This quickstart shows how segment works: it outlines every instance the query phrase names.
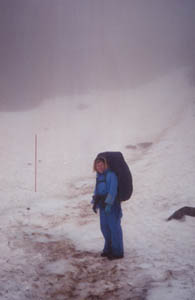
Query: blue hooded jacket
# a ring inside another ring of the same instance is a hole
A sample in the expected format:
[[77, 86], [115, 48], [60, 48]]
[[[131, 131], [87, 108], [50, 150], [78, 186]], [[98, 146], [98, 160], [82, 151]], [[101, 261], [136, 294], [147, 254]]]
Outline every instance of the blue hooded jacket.
[[118, 179], [115, 173], [113, 172], [109, 169], [107, 169], [104, 173], [100, 174], [101, 173], [97, 173], [96, 181], [96, 185], [94, 193], [94, 195], [107, 195], [105, 202], [107, 204], [113, 205], [117, 195], [118, 183]]

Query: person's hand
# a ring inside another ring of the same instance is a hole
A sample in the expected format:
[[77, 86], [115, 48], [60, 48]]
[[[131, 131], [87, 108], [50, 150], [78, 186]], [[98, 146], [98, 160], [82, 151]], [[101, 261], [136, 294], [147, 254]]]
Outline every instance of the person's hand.
[[106, 214], [110, 214], [112, 205], [111, 204], [107, 204], [105, 208], [105, 212]]
[[97, 213], [97, 209], [96, 204], [93, 204], [92, 209], [94, 212], [95, 213]]

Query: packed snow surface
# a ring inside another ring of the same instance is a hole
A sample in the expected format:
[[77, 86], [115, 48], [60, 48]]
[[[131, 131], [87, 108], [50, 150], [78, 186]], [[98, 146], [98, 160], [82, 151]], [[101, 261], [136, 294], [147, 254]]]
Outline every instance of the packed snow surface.
[[[155, 80], [137, 89], [99, 92], [95, 91], [80, 95], [69, 95], [63, 98], [47, 99], [35, 109], [23, 112], [0, 112], [0, 133], [1, 137], [0, 156], [1, 171], [0, 176], [0, 212], [1, 216], [0, 233], [0, 300], [52, 299], [76, 299], [165, 300], [195, 300], [195, 219], [187, 216], [181, 221], [173, 220], [167, 223], [166, 219], [181, 206], [195, 206], [195, 107], [194, 90], [188, 81], [188, 70], [181, 69]], [[133, 176], [134, 192], [130, 200], [122, 204], [123, 210], [122, 224], [124, 237], [125, 257], [117, 261], [110, 261], [99, 256], [103, 246], [103, 240], [99, 226], [99, 217], [92, 212], [90, 204], [95, 182], [95, 175], [92, 170], [93, 160], [99, 151], [121, 151], [130, 167]], [[35, 193], [35, 133], [38, 141], [37, 164], [37, 189]]]

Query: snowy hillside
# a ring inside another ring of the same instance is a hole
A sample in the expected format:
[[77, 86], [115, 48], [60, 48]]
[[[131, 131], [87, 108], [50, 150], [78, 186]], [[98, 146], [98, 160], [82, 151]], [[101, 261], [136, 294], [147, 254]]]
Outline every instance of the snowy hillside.
[[[195, 245], [194, 234], [195, 218], [186, 217], [183, 222], [177, 221], [166, 222], [166, 218], [177, 209], [185, 205], [194, 206], [195, 187], [194, 183], [195, 173], [195, 107], [194, 90], [188, 79], [188, 70], [180, 69], [135, 89], [98, 92], [94, 91], [80, 95], [73, 94], [63, 98], [47, 99], [34, 109], [21, 112], [0, 112], [0, 132], [1, 136], [0, 157], [1, 172], [0, 177], [0, 212], [1, 216], [0, 235], [1, 240], [0, 249], [0, 300], [52, 299], [107, 299], [188, 300], [195, 300]], [[132, 171], [134, 182], [134, 193], [131, 200], [123, 204], [123, 214], [122, 225], [124, 233], [125, 256], [123, 260], [110, 262], [99, 256], [103, 246], [103, 239], [100, 232], [98, 216], [92, 212], [90, 203], [96, 176], [92, 171], [93, 160], [98, 152], [107, 150], [122, 151]], [[38, 159], [37, 192], [34, 192], [34, 146], [35, 133], [38, 138]]]

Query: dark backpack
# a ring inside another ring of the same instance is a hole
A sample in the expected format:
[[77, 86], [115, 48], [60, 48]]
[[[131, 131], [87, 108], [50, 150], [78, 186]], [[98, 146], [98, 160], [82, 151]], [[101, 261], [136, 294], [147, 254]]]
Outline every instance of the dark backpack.
[[125, 161], [123, 156], [121, 152], [102, 152], [97, 155], [97, 159], [101, 157], [105, 158], [107, 162], [110, 169], [117, 175], [118, 181], [118, 192], [117, 196], [119, 200], [120, 201], [124, 201], [129, 200], [131, 196], [133, 191], [133, 187], [132, 176], [129, 168], [126, 162]]

